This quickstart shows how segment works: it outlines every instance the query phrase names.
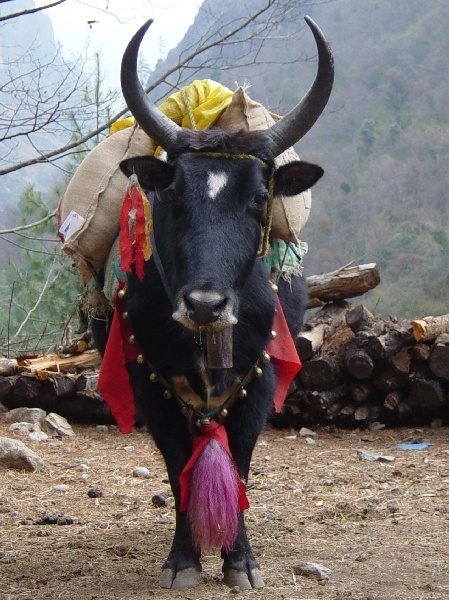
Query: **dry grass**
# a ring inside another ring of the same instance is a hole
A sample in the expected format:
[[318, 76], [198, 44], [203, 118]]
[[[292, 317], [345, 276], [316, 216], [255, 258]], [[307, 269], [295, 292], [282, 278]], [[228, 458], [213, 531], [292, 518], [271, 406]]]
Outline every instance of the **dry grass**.
[[[316, 445], [309, 445], [294, 432], [265, 430], [254, 453], [249, 493], [251, 507], [246, 518], [253, 548], [261, 564], [266, 584], [264, 591], [240, 593], [241, 597], [297, 599], [444, 599], [449, 597], [449, 437], [447, 428], [436, 430], [391, 430], [376, 432], [319, 431]], [[174, 512], [164, 467], [149, 435], [140, 430], [125, 438], [115, 430], [103, 434], [91, 426], [75, 426], [77, 437], [30, 445], [45, 461], [45, 469], [32, 474], [1, 470], [0, 515], [0, 598], [5, 599], [112, 599], [141, 600], [149, 598], [221, 599], [230, 597], [231, 591], [221, 583], [221, 564], [218, 554], [203, 557], [203, 578], [200, 587], [183, 592], [161, 591], [157, 584], [162, 565], [168, 553], [174, 529]], [[324, 585], [293, 573], [293, 566], [302, 561], [318, 562], [332, 569], [331, 579]], [[435, 444], [424, 451], [402, 451], [395, 448], [399, 442], [421, 437]], [[394, 456], [393, 463], [368, 462], [358, 459], [357, 450], [361, 448]], [[39, 525], [34, 522], [54, 513], [74, 520], [71, 525]], [[168, 508], [155, 508], [150, 499], [158, 493], [168, 497]], [[131, 476], [135, 466], [146, 466], [151, 472], [150, 480]], [[103, 489], [104, 497], [90, 498], [86, 492], [94, 487]], [[1, 424], [0, 435], [25, 439]], [[56, 484], [68, 484], [69, 492], [54, 491]], [[123, 450], [133, 444], [134, 452]]]

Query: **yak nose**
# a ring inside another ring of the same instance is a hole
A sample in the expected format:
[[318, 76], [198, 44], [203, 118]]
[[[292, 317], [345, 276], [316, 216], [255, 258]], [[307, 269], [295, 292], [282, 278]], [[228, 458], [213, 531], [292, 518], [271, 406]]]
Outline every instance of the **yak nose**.
[[207, 326], [219, 320], [225, 312], [228, 306], [229, 301], [229, 297], [214, 291], [209, 291], [195, 290], [184, 295], [184, 300], [188, 316], [191, 320], [199, 326]]

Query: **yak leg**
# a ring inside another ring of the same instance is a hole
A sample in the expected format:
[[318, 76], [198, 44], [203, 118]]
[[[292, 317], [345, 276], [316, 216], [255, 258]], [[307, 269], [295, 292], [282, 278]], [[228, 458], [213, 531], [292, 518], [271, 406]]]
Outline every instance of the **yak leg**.
[[175, 499], [176, 515], [176, 527], [173, 541], [169, 555], [163, 566], [163, 571], [160, 583], [162, 588], [181, 589], [195, 587], [199, 580], [201, 571], [200, 554], [193, 546], [190, 529], [185, 512], [179, 512], [180, 494], [179, 476], [190, 458], [192, 450], [192, 442], [188, 431], [186, 419], [182, 416], [176, 403], [162, 398], [159, 390], [148, 389], [148, 373], [142, 366], [132, 362], [128, 367], [135, 394], [136, 406], [139, 415], [144, 418], [156, 444], [161, 452], [165, 461], [172, 491]]
[[[264, 375], [261, 379], [253, 381], [248, 396], [244, 401], [237, 403], [234, 409], [230, 411], [226, 424], [230, 448], [240, 476], [246, 482], [248, 478], [251, 458], [257, 439], [265, 424], [272, 405], [274, 378], [271, 365], [264, 368]], [[222, 550], [224, 581], [229, 587], [237, 586], [241, 589], [251, 589], [264, 587], [259, 564], [255, 559], [248, 538], [242, 512], [239, 516], [239, 524], [238, 533], [232, 549], [228, 551]]]

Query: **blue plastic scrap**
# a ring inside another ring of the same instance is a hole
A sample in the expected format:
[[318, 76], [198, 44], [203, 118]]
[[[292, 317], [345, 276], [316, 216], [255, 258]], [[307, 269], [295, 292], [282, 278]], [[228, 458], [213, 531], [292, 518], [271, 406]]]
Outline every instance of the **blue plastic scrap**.
[[426, 442], [423, 442], [402, 443], [397, 446], [398, 449], [403, 450], [422, 450], [434, 445], [433, 443], [424, 441]]

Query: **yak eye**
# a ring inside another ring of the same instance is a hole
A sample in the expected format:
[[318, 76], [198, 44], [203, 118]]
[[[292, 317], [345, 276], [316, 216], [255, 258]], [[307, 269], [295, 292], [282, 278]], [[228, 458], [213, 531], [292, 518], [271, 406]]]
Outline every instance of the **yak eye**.
[[162, 196], [164, 199], [172, 203], [179, 203], [180, 199], [180, 197], [177, 191], [173, 185], [171, 185], [163, 191]]
[[267, 192], [262, 192], [255, 194], [253, 198], [253, 203], [257, 205], [263, 205], [267, 202], [268, 198], [268, 196]]

